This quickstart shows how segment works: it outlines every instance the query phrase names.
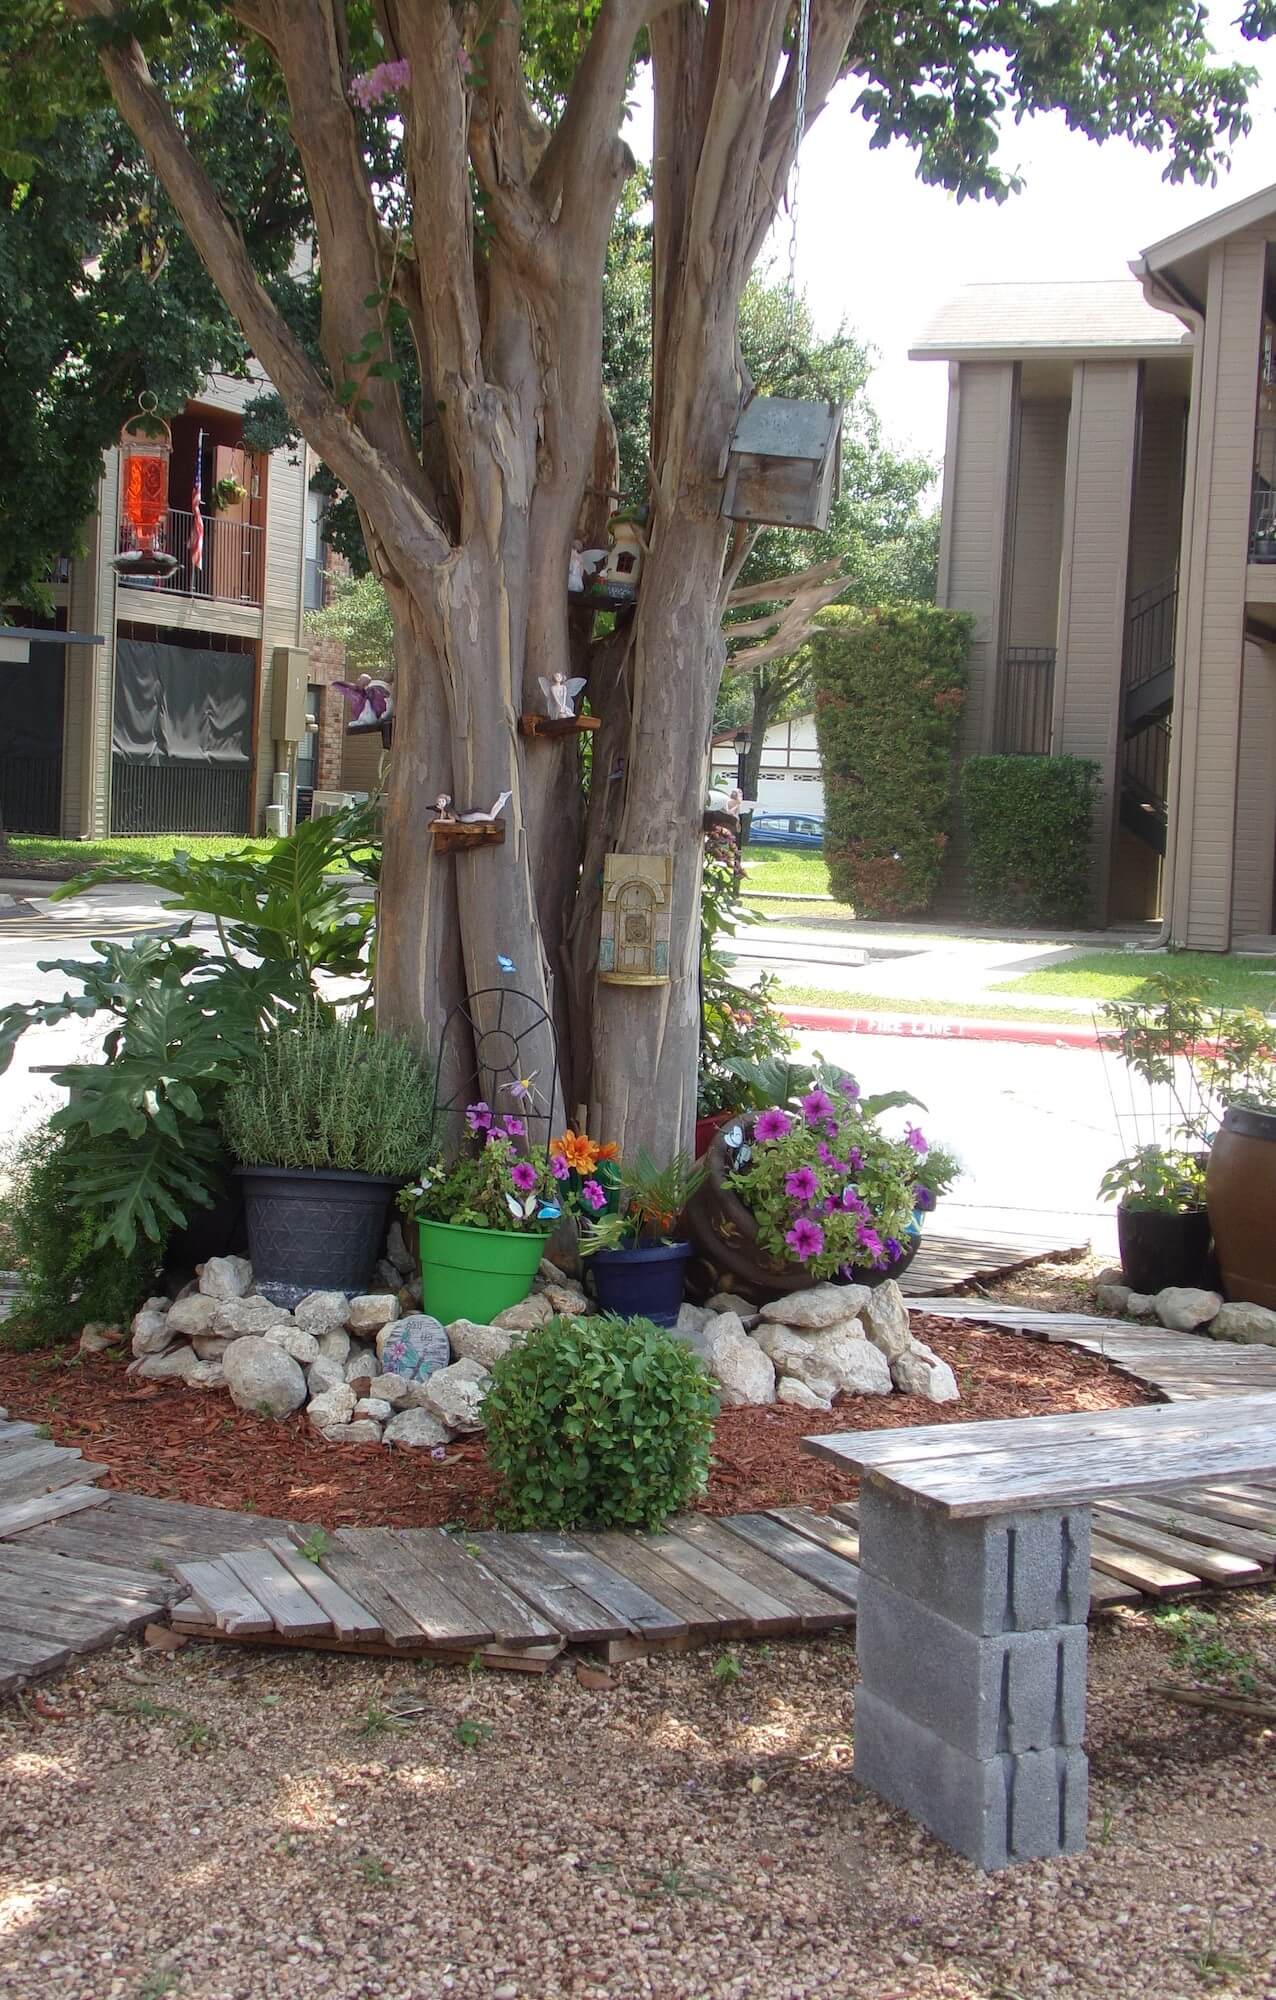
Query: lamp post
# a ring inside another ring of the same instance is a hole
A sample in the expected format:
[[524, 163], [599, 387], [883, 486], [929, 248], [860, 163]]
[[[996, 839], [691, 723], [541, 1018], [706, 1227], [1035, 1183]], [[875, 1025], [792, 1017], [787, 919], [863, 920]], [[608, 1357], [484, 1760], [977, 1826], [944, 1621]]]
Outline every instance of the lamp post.
[[746, 728], [741, 728], [735, 733], [734, 746], [737, 757], [737, 776], [736, 781], [742, 795], [747, 795], [746, 762], [751, 745], [751, 732]]

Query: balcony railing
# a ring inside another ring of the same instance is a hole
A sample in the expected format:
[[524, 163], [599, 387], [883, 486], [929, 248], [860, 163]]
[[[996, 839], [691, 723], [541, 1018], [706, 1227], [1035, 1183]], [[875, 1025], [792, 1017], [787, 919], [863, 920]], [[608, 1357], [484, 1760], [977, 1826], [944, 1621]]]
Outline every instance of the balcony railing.
[[1056, 650], [1053, 646], [1013, 646], [1006, 648], [1001, 672], [997, 740], [1001, 754], [1048, 755], [1051, 747], [1053, 692]]
[[1127, 618], [1125, 680], [1127, 689], [1142, 685], [1173, 666], [1178, 592], [1177, 572], [1131, 597]]
[[[215, 512], [203, 516], [204, 535], [201, 564], [196, 570], [191, 561], [191, 533], [193, 517], [189, 510], [169, 509], [162, 547], [179, 561], [176, 571], [167, 579], [128, 579], [126, 588], [154, 590], [164, 595], [176, 595], [254, 605], [261, 605], [264, 568], [264, 532], [261, 527]], [[137, 540], [129, 524], [122, 522], [119, 544], [121, 554], [136, 548]]]
[[1256, 563], [1276, 563], [1276, 426], [1264, 425], [1257, 428], [1252, 498], [1249, 560]]

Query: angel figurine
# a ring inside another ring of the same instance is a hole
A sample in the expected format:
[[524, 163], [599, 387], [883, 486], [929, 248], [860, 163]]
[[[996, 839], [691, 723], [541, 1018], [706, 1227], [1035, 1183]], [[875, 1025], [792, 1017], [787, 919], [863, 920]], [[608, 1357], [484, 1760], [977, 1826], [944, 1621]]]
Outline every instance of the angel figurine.
[[548, 679], [543, 676], [538, 677], [540, 688], [546, 704], [546, 713], [550, 719], [561, 720], [573, 719], [575, 715], [575, 702], [586, 685], [584, 677], [570, 678], [560, 671]]
[[737, 819], [742, 813], [756, 811], [757, 800], [746, 800], [742, 790], [738, 784], [727, 793], [725, 811]]
[[378, 728], [391, 719], [393, 712], [393, 690], [387, 682], [362, 673], [356, 683], [336, 681], [331, 684], [342, 695], [350, 710], [348, 728]]
[[457, 816], [452, 810], [452, 799], [450, 794], [439, 794], [434, 803], [434, 817], [436, 821], [455, 821]]
[[583, 593], [594, 573], [605, 562], [607, 551], [599, 549], [584, 550], [579, 542], [573, 542], [569, 556], [569, 572], [568, 585], [569, 593], [578, 594]]

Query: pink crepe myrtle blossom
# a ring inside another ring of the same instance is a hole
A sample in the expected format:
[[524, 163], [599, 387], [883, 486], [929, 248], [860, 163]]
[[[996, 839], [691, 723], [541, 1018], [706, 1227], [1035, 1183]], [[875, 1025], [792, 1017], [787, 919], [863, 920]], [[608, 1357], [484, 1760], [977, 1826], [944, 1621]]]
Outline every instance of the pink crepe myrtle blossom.
[[531, 1192], [536, 1186], [537, 1176], [535, 1167], [529, 1161], [517, 1161], [511, 1170], [511, 1179], [515, 1188], [523, 1193]]
[[590, 1179], [584, 1182], [581, 1191], [582, 1200], [596, 1213], [606, 1207], [607, 1201], [607, 1194], [600, 1184], [596, 1180]]
[[765, 1109], [755, 1120], [754, 1129], [754, 1139], [762, 1143], [786, 1137], [792, 1128], [793, 1121], [787, 1113], [778, 1107]]
[[820, 1225], [807, 1217], [798, 1217], [785, 1235], [785, 1241], [799, 1260], [805, 1261], [820, 1254], [824, 1246], [824, 1233]]
[[379, 63], [370, 71], [351, 78], [349, 95], [362, 111], [369, 112], [384, 100], [407, 88], [410, 81], [410, 63], [406, 60]]

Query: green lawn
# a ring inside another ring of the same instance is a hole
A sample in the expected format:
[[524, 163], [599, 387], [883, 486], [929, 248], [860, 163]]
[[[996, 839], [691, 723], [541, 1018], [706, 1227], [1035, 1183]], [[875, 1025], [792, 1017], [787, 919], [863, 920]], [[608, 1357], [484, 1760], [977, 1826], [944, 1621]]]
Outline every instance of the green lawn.
[[1204, 953], [1146, 954], [1106, 951], [1084, 952], [1055, 966], [1042, 968], [992, 988], [996, 992], [1046, 995], [1099, 1002], [1129, 998], [1150, 974], [1170, 975], [1193, 983], [1207, 999], [1221, 1005], [1276, 1008], [1276, 961], [1267, 969], [1265, 961]]
[[93, 842], [40, 837], [11, 837], [9, 844], [14, 863], [13, 874], [20, 876], [24, 865], [65, 868], [70, 875], [103, 863], [168, 860], [180, 849], [199, 859], [211, 859], [250, 848], [265, 853], [268, 844], [243, 835], [205, 836], [171, 834], [150, 836], [117, 837]]
[[1072, 1025], [1092, 1026], [1092, 1013], [1061, 1009], [1045, 1010], [997, 1002], [961, 1002], [869, 992], [857, 992], [803, 985], [780, 984], [774, 995], [779, 1003], [859, 1013], [1028, 1022], [1041, 1026]]

